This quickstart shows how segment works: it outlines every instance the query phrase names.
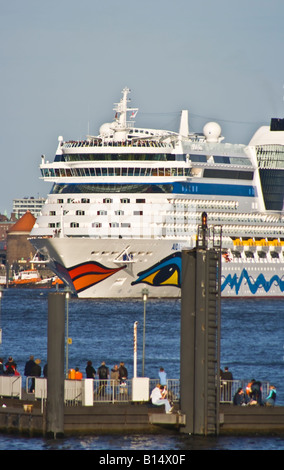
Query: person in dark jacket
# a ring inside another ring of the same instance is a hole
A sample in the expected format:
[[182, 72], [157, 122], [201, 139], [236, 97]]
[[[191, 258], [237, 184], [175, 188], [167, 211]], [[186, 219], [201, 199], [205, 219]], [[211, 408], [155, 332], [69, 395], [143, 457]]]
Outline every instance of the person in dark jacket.
[[119, 376], [120, 382], [125, 382], [126, 379], [127, 381], [128, 376], [128, 372], [124, 364], [124, 362], [120, 362], [119, 371]]
[[85, 371], [86, 369], [86, 378], [93, 378], [94, 380], [96, 373], [96, 371], [92, 365], [92, 362], [90, 361], [88, 361], [87, 364]]
[[34, 360], [34, 356], [32, 354], [27, 362], [26, 362], [24, 371], [24, 375], [27, 377], [28, 377], [32, 375], [31, 372], [32, 369], [35, 364]]
[[31, 376], [33, 377], [31, 386], [30, 391], [32, 393], [34, 393], [35, 389], [35, 381], [34, 377], [40, 377], [41, 375], [41, 367], [40, 365], [41, 361], [40, 359], [36, 359], [34, 364], [32, 368], [31, 369]]
[[3, 375], [4, 373], [3, 359], [1, 357], [0, 359], [0, 375]]
[[239, 406], [246, 405], [246, 400], [244, 390], [240, 387], [235, 394], [233, 400], [233, 404]]
[[104, 395], [105, 395], [106, 386], [107, 384], [107, 380], [109, 377], [109, 369], [106, 365], [104, 361], [103, 361], [98, 369], [98, 375], [100, 380], [99, 393], [99, 394]]
[[233, 376], [231, 372], [227, 366], [226, 366], [220, 377], [221, 379], [221, 383], [223, 387], [224, 401], [226, 401], [231, 402], [232, 398], [232, 392]]
[[262, 405], [262, 385], [260, 381], [256, 381], [255, 379], [252, 379], [251, 384], [251, 391], [250, 395], [252, 402], [256, 402], [258, 405]]

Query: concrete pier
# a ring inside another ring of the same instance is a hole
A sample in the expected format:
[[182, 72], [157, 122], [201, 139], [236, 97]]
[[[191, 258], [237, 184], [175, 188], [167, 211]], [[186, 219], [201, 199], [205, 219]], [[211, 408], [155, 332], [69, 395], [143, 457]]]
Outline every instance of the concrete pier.
[[[166, 414], [164, 408], [159, 406], [154, 407], [149, 403], [137, 403], [130, 402], [126, 403], [98, 403], [93, 406], [64, 406], [63, 430], [62, 437], [66, 435], [84, 435], [116, 433], [123, 434], [134, 433], [147, 433], [176, 432], [185, 422], [185, 416], [179, 413], [177, 408], [173, 414]], [[0, 432], [5, 433], [15, 433], [32, 436], [50, 436], [46, 431], [46, 407], [42, 409], [40, 401], [32, 401], [2, 398], [0, 401]], [[5, 407], [1, 406], [5, 403]]]
[[[104, 403], [91, 406], [84, 406], [64, 407], [64, 435], [74, 436], [79, 435], [96, 435], [117, 433], [119, 434], [142, 433], [179, 433], [186, 424], [186, 418], [176, 405], [174, 414], [166, 414], [162, 407], [154, 407], [147, 403], [143, 404], [131, 403], [119, 404]], [[219, 406], [219, 435], [277, 435], [284, 436], [284, 406], [271, 407], [259, 406], [236, 406], [228, 404]], [[46, 437], [46, 409], [42, 410], [40, 401], [32, 401], [2, 398], [0, 402], [0, 433]], [[31, 405], [30, 410], [24, 405]]]

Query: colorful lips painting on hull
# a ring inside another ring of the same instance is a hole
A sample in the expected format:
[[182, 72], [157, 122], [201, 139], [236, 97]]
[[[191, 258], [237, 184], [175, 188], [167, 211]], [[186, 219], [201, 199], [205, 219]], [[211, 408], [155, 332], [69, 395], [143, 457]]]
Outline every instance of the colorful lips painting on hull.
[[97, 262], [86, 262], [72, 267], [67, 269], [62, 266], [57, 264], [57, 271], [62, 274], [66, 278], [67, 276], [72, 283], [77, 293], [81, 292], [94, 285], [102, 281], [126, 267], [125, 265], [118, 268], [109, 268]]
[[181, 287], [181, 253], [177, 252], [163, 259], [159, 262], [147, 269], [138, 273], [138, 279], [130, 284], [135, 285], [139, 283], [145, 283], [156, 287], [159, 286], [170, 286]]

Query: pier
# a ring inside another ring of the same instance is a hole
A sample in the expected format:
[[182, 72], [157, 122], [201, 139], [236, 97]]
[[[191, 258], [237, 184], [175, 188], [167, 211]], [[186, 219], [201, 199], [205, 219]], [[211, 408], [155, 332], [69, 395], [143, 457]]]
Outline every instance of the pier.
[[[169, 433], [179, 433], [186, 425], [184, 414], [180, 412], [179, 406], [175, 405], [174, 413], [170, 414], [165, 413], [163, 407], [154, 407], [149, 403], [138, 403], [129, 402], [125, 403], [97, 403], [92, 406], [85, 406], [81, 405], [64, 407], [64, 436], [89, 435], [143, 433], [154, 433], [158, 434]], [[219, 435], [284, 435], [284, 406], [271, 407], [259, 406], [235, 406], [231, 404], [220, 404], [219, 411]], [[46, 436], [46, 407], [42, 407], [41, 401], [27, 397], [27, 399], [5, 398], [0, 398], [0, 433], [24, 435], [31, 437]]]

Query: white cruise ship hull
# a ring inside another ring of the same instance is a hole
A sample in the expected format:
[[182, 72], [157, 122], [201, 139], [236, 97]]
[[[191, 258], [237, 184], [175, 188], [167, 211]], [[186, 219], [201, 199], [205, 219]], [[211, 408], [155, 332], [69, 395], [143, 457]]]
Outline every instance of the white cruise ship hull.
[[[179, 298], [181, 293], [181, 251], [173, 249], [179, 245], [172, 241], [160, 240], [102, 239], [39, 238], [32, 241], [40, 251], [45, 253], [49, 260], [50, 266], [70, 287], [81, 298], [96, 298], [100, 299], [117, 298], [140, 298], [143, 287], [148, 289], [150, 298]], [[279, 261], [227, 261], [222, 261], [221, 292], [222, 297], [283, 297], [284, 285], [284, 263]], [[126, 252], [132, 252], [132, 258], [127, 259]]]

